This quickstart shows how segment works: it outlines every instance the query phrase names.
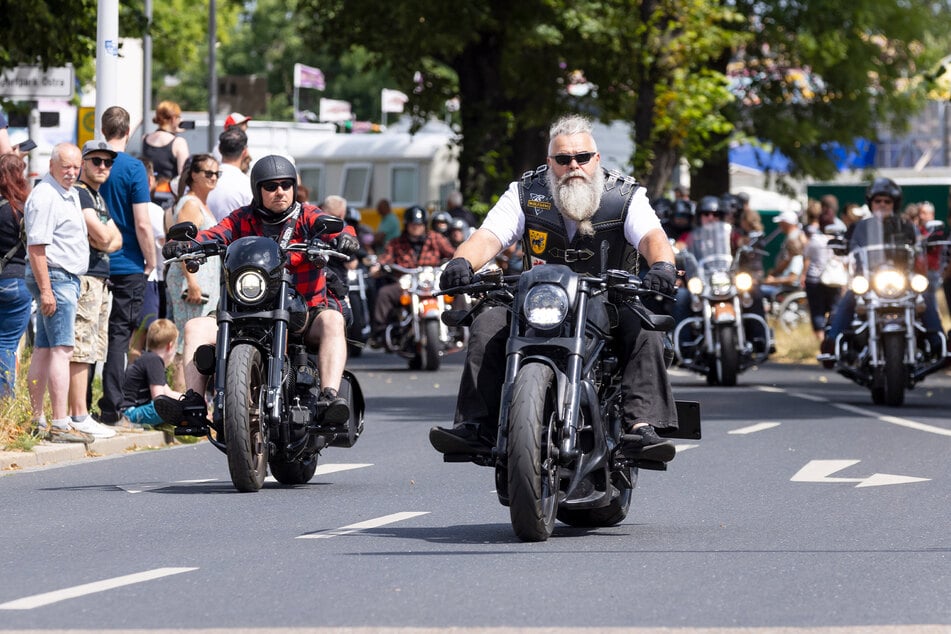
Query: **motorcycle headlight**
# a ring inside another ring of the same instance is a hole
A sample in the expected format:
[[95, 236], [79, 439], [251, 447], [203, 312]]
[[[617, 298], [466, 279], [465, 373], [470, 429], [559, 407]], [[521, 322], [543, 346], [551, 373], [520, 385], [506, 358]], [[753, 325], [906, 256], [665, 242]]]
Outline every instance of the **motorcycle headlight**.
[[912, 277], [910, 286], [912, 290], [916, 293], [923, 293], [927, 290], [929, 286], [929, 282], [927, 277], [920, 274], [916, 274]]
[[737, 289], [741, 292], [746, 292], [751, 289], [753, 284], [753, 280], [752, 276], [748, 273], [744, 272], [739, 272], [736, 277], [736, 285]]
[[412, 286], [413, 280], [413, 276], [409, 274], [405, 274], [399, 277], [399, 285], [403, 291], [408, 291]]
[[851, 289], [855, 295], [864, 295], [869, 289], [869, 283], [866, 277], [857, 275], [852, 278], [851, 285]]
[[702, 280], [698, 277], [693, 277], [688, 280], [687, 285], [688, 291], [694, 295], [700, 295], [703, 290], [703, 284]]
[[541, 284], [534, 287], [526, 294], [523, 306], [523, 313], [527, 321], [532, 327], [544, 330], [554, 328], [563, 322], [568, 312], [569, 304], [567, 293], [559, 286], [548, 284]]
[[417, 289], [420, 294], [431, 294], [435, 291], [436, 281], [436, 277], [434, 271], [431, 269], [425, 269], [418, 274], [417, 281], [418, 286]]
[[249, 269], [239, 274], [234, 283], [234, 292], [237, 299], [243, 303], [254, 304], [261, 301], [265, 298], [267, 289], [267, 280], [263, 272], [257, 269]]
[[872, 284], [875, 291], [879, 296], [887, 298], [894, 298], [904, 293], [907, 287], [907, 280], [904, 274], [894, 269], [883, 269], [878, 271], [873, 275]]
[[710, 277], [710, 283], [712, 291], [714, 295], [722, 295], [728, 293], [732, 285], [732, 281], [729, 272], [725, 271], [714, 271]]

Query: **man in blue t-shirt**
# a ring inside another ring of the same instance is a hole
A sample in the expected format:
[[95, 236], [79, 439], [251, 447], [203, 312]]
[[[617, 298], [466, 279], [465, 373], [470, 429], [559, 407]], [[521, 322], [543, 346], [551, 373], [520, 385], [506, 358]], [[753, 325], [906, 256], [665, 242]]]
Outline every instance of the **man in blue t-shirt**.
[[136, 327], [148, 276], [155, 267], [156, 258], [148, 204], [151, 199], [148, 184], [148, 177], [142, 162], [127, 154], [125, 150], [130, 134], [130, 115], [124, 108], [114, 106], [107, 109], [101, 117], [102, 132], [107, 143], [117, 154], [109, 178], [100, 188], [100, 192], [122, 236], [122, 248], [110, 256], [110, 281], [112, 285], [113, 302], [109, 320], [108, 347], [103, 372], [103, 395], [99, 402], [101, 423], [116, 425], [119, 421], [119, 408], [123, 400], [122, 385], [130, 339]]

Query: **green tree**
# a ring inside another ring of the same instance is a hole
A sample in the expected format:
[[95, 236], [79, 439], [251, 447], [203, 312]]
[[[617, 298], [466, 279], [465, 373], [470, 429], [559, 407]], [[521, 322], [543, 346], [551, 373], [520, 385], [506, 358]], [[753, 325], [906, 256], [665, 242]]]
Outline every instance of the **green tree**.
[[96, 31], [96, 0], [40, 0], [27, 4], [13, 0], [1, 0], [0, 12], [4, 19], [0, 23], [0, 71], [20, 65], [39, 64], [47, 68], [61, 66], [94, 56]]

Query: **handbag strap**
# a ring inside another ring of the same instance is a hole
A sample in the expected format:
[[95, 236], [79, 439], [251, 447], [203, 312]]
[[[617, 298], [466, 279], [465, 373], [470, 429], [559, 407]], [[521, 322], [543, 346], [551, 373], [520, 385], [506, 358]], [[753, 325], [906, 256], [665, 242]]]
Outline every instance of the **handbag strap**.
[[[4, 270], [3, 269], [16, 252], [20, 249], [23, 243], [22, 236], [22, 218], [21, 221], [21, 232], [20, 237], [16, 242], [0, 259], [0, 271]], [[0, 196], [0, 207], [4, 206], [10, 201]]]

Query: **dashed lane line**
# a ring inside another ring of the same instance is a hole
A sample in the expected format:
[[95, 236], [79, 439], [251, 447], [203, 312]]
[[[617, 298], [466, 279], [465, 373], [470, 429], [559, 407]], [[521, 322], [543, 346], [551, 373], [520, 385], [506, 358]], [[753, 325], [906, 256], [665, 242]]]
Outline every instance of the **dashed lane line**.
[[349, 534], [371, 529], [423, 515], [430, 513], [428, 512], [400, 512], [333, 529], [298, 535], [297, 539], [325, 539], [337, 536]]

